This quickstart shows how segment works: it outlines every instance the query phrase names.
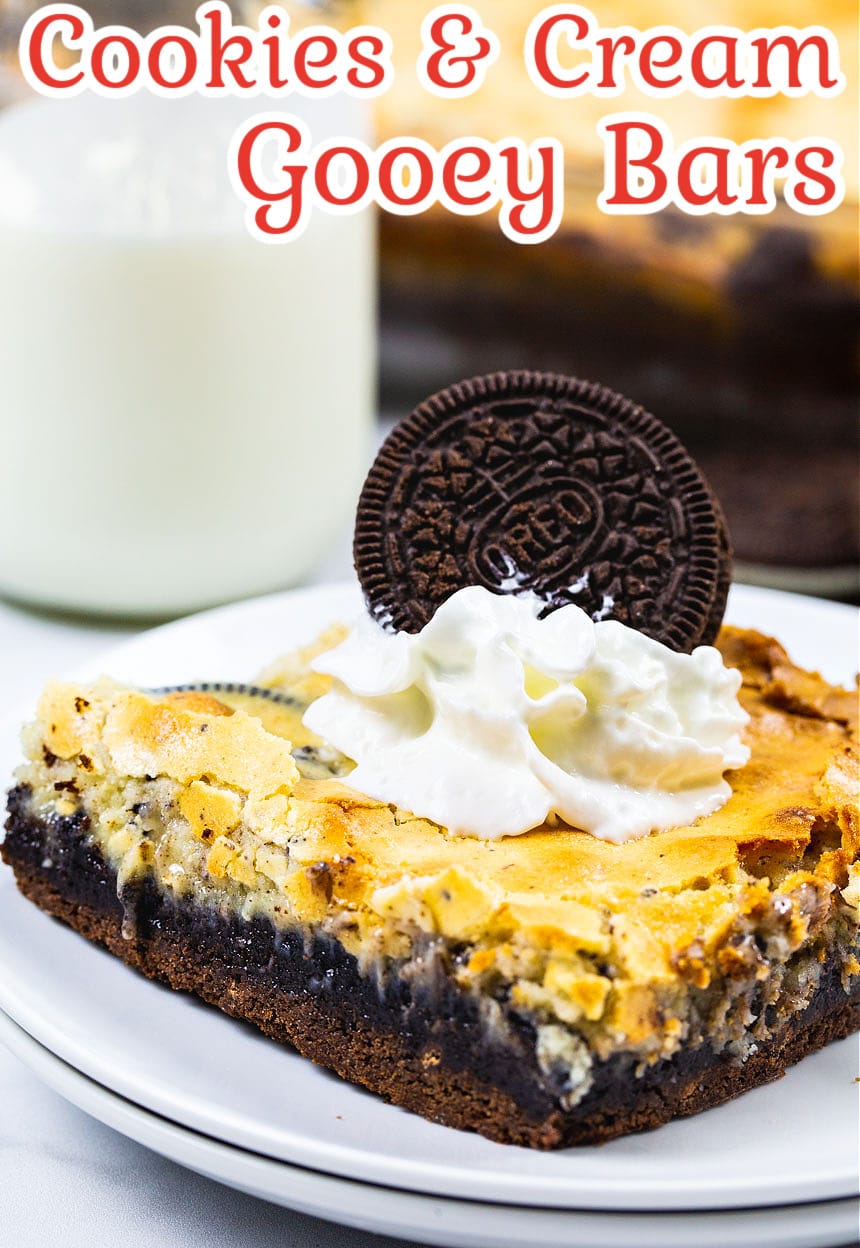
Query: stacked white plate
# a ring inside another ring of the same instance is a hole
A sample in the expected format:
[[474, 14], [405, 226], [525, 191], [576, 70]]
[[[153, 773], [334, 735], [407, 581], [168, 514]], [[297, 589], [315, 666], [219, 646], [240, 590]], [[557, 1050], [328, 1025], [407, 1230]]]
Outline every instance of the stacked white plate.
[[[10, 871], [0, 873], [0, 1039], [56, 1091], [116, 1130], [203, 1175], [306, 1213], [427, 1244], [505, 1247], [511, 1245], [681, 1246], [778, 1245], [782, 1248], [850, 1243], [858, 1237], [858, 1045], [855, 1037], [811, 1057], [778, 1082], [705, 1114], [604, 1146], [544, 1154], [499, 1145], [427, 1122], [384, 1103], [196, 1001], [149, 982], [46, 916], [18, 895]], [[139, 637], [78, 675], [89, 677], [102, 671], [146, 687], [208, 679], [247, 680], [275, 656], [358, 609], [355, 588], [342, 587], [276, 596], [199, 616]], [[735, 589], [728, 618], [779, 635], [799, 662], [821, 668], [833, 679], [850, 679], [855, 658], [856, 616], [851, 609], [764, 591]], [[10, 722], [0, 734], [0, 776], [10, 777], [18, 752], [16, 726]]]

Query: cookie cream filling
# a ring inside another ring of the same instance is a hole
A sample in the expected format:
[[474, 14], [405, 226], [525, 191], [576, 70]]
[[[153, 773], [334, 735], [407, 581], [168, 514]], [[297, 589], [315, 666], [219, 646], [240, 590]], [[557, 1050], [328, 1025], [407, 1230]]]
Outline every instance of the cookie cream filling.
[[745, 765], [750, 754], [741, 737], [747, 718], [738, 701], [741, 673], [726, 667], [717, 649], [702, 646], [689, 655], [677, 653], [617, 621], [594, 622], [580, 607], [566, 606], [541, 619], [542, 601], [526, 596], [498, 596], [479, 586], [455, 592], [418, 634], [387, 633], [368, 617], [362, 618], [339, 646], [315, 659], [314, 670], [333, 677], [332, 691], [313, 702], [304, 717], [306, 726], [357, 763], [347, 782], [356, 790], [447, 827], [454, 834], [491, 839], [520, 834], [558, 820], [608, 841], [621, 842], [689, 823], [722, 807], [731, 793], [724, 771]]

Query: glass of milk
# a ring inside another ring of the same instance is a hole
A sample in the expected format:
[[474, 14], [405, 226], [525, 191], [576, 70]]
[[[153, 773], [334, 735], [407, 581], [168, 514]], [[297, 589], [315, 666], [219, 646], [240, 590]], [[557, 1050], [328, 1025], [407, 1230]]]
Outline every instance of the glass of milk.
[[[373, 412], [375, 364], [375, 263], [373, 222], [368, 215], [336, 217], [317, 212], [301, 239], [274, 247], [254, 241], [245, 230], [242, 205], [230, 186], [226, 162], [230, 136], [256, 106], [231, 100], [159, 99], [143, 94], [117, 101], [90, 96], [29, 102], [0, 114], [0, 594], [55, 608], [129, 616], [174, 614], [300, 582], [347, 526], [366, 466]], [[365, 138], [354, 100], [289, 101], [284, 111], [303, 115], [315, 140], [343, 133]]]

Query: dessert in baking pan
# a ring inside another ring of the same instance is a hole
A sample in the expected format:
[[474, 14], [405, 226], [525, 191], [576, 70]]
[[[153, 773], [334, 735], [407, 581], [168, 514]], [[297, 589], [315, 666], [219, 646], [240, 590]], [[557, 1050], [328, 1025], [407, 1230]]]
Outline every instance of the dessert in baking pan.
[[[556, 236], [537, 247], [520, 247], [502, 237], [492, 216], [459, 219], [440, 210], [414, 218], [381, 217], [384, 384], [392, 395], [413, 402], [454, 375], [484, 372], [516, 362], [602, 379], [660, 413], [691, 448], [720, 495], [733, 535], [739, 569], [747, 579], [814, 592], [858, 593], [857, 407], [860, 312], [856, 239], [858, 129], [856, 8], [843, 0], [817, 6], [814, 21], [835, 32], [848, 87], [836, 98], [703, 99], [686, 92], [674, 98], [655, 98], [630, 87], [614, 98], [557, 99], [539, 92], [526, 74], [521, 50], [529, 23], [546, 5], [499, 0], [479, 12], [501, 40], [501, 55], [480, 91], [465, 99], [439, 100], [422, 91], [412, 70], [418, 54], [421, 5], [413, 0], [369, 0], [365, 11], [393, 31], [399, 71], [393, 90], [378, 102], [381, 137], [415, 133], [439, 145], [467, 133], [491, 138], [557, 136], [565, 145], [568, 177], [564, 218]], [[605, 175], [597, 122], [607, 114], [633, 110], [656, 115], [668, 124], [677, 143], [711, 134], [741, 143], [755, 138], [828, 136], [845, 151], [846, 202], [834, 212], [817, 218], [799, 216], [781, 202], [769, 216], [693, 217], [671, 208], [651, 216], [604, 216], [596, 205]], [[751, 29], [811, 24], [808, 4], [718, 0], [703, 13], [673, 0], [603, 0], [587, 6], [603, 28], [630, 26], [644, 30], [667, 22], [691, 34], [707, 23]], [[566, 65], [587, 59], [562, 47]]]

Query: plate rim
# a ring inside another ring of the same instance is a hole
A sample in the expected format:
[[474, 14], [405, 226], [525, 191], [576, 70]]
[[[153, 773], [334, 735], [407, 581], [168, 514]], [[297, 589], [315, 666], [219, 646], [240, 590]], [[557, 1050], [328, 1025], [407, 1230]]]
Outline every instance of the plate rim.
[[[307, 599], [314, 601], [323, 597], [331, 597], [333, 601], [353, 601], [355, 610], [362, 608], [361, 588], [356, 578], [350, 578], [318, 585], [282, 590], [213, 607], [147, 628], [108, 647], [97, 655], [75, 666], [65, 674], [64, 679], [90, 679], [104, 670], [103, 664], [124, 661], [127, 655], [133, 653], [144, 639], [163, 638], [179, 634], [205, 620], [217, 621], [257, 610], [275, 610], [283, 603], [300, 603]], [[726, 623], [733, 623], [731, 616], [738, 612], [755, 609], [756, 602], [761, 599], [780, 604], [788, 611], [812, 612], [847, 624], [851, 617], [860, 624], [860, 607], [793, 591], [734, 582], [730, 588], [726, 612]]]
[[[547, 1208], [417, 1192], [339, 1176], [271, 1158], [213, 1138], [136, 1104], [87, 1076], [46, 1048], [0, 1009], [0, 1044], [48, 1087], [88, 1115], [147, 1148], [214, 1181], [248, 1192], [248, 1187], [232, 1183], [225, 1169], [241, 1163], [254, 1169], [259, 1180], [270, 1179], [265, 1190], [250, 1193], [336, 1224], [368, 1227], [364, 1219], [347, 1223], [326, 1216], [335, 1205], [327, 1198], [334, 1194], [371, 1194], [396, 1202], [398, 1209], [425, 1213], [429, 1207], [456, 1219], [457, 1212], [508, 1218], [528, 1216], [533, 1231], [533, 1218], [593, 1232], [610, 1226], [629, 1227], [638, 1244], [645, 1220], [651, 1233], [661, 1232], [661, 1244], [670, 1226], [686, 1236], [705, 1219], [721, 1228], [741, 1228], [783, 1215], [790, 1219], [827, 1217], [832, 1230], [828, 1232], [828, 1243], [836, 1244], [854, 1211], [860, 1212], [860, 1197], [854, 1196], [790, 1204], [676, 1212], [641, 1210]], [[313, 1207], [286, 1199], [275, 1180], [286, 1176], [320, 1190], [319, 1202]], [[407, 1227], [388, 1219], [372, 1229], [379, 1234], [402, 1234], [404, 1229], [428, 1234], [426, 1218]], [[210, 1168], [202, 1169], [188, 1160], [188, 1148], [197, 1150], [210, 1159]], [[450, 1226], [437, 1243], [446, 1244], [458, 1229]], [[374, 1202], [374, 1216], [379, 1217], [379, 1205]]]

